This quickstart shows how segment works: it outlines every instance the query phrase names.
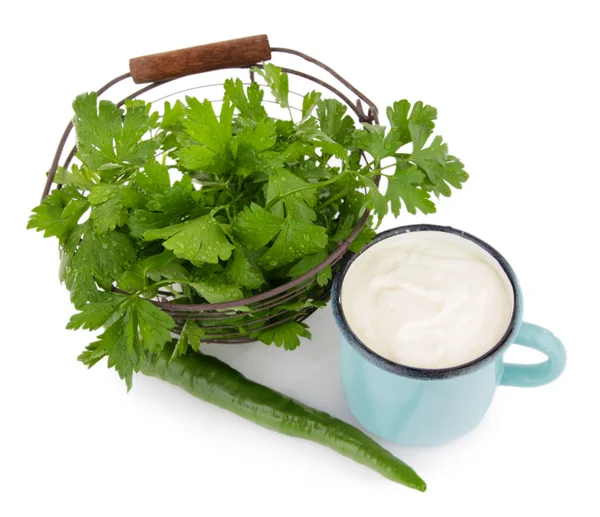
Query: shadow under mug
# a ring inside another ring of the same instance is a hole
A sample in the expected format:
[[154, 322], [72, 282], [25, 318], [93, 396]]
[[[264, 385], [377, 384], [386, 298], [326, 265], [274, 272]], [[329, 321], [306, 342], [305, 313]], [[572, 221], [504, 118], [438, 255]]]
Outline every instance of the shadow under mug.
[[[532, 387], [550, 383], [562, 373], [566, 362], [566, 352], [560, 340], [544, 328], [522, 321], [522, 294], [515, 274], [508, 262], [493, 248], [474, 236], [453, 228], [434, 225], [411, 225], [392, 229], [379, 234], [363, 251], [390, 237], [407, 232], [430, 231], [450, 233], [469, 240], [481, 247], [498, 262], [506, 274], [513, 289], [514, 305], [510, 323], [504, 335], [496, 345], [477, 359], [458, 366], [440, 369], [427, 369], [407, 366], [393, 362], [372, 351], [354, 333], [346, 320], [341, 302], [341, 291], [346, 274], [358, 255], [354, 255], [344, 264], [334, 280], [332, 295], [333, 312], [341, 333], [340, 364], [343, 391], [352, 413], [367, 430], [387, 440], [407, 446], [430, 446], [450, 441], [474, 429], [480, 422], [490, 405], [497, 385]], [[513, 364], [503, 362], [503, 355], [512, 343], [538, 350], [547, 356], [547, 361], [537, 364]]]

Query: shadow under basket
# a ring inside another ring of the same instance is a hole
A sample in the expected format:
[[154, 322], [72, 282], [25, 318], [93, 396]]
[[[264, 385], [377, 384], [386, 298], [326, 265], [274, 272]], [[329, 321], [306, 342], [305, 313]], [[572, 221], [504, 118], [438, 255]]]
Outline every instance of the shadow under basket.
[[[194, 320], [206, 333], [202, 341], [228, 344], [247, 343], [255, 340], [258, 333], [287, 322], [304, 320], [330, 298], [331, 280], [324, 286], [319, 286], [316, 280], [319, 273], [330, 266], [334, 271], [367, 220], [369, 213], [365, 212], [359, 220], [348, 238], [342, 240], [326, 259], [308, 272], [288, 282], [253, 296], [226, 303], [185, 304], [172, 302], [174, 295], [167, 291], [160, 291], [152, 303], [172, 316], [178, 326], [173, 332], [179, 333], [186, 320]], [[123, 98], [117, 105], [122, 106], [127, 100], [137, 98], [150, 91], [188, 76], [220, 70], [234, 70], [238, 73], [253, 66], [261, 67], [261, 62], [270, 60], [273, 53], [286, 54], [303, 60], [323, 70], [339, 83], [336, 87], [313, 75], [291, 68], [281, 67], [282, 71], [314, 83], [320, 88], [329, 91], [350, 108], [359, 122], [378, 124], [378, 111], [373, 102], [327, 65], [303, 53], [290, 49], [270, 46], [267, 35], [259, 35], [134, 58], [130, 60], [129, 72], [113, 79], [97, 90], [99, 96], [120, 83], [130, 79], [136, 84], [149, 83]], [[62, 136], [48, 174], [42, 200], [50, 193], [59, 164], [68, 169], [77, 152], [75, 146], [63, 156], [73, 125], [70, 121]], [[162, 96], [160, 100], [185, 91], [202, 88], [198, 86]], [[354, 103], [342, 90], [359, 98]], [[255, 82], [254, 73], [249, 69], [249, 81]], [[116, 292], [125, 292], [113, 287]], [[367, 106], [367, 113], [363, 108], [363, 104]]]

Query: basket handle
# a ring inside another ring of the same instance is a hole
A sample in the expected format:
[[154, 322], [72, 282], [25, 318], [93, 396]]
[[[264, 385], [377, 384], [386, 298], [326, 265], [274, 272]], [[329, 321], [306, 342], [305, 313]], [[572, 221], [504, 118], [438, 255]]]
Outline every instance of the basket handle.
[[133, 58], [129, 61], [130, 74], [136, 84], [169, 80], [197, 73], [234, 67], [243, 67], [248, 66], [271, 59], [271, 48], [266, 34], [235, 39], [144, 56]]

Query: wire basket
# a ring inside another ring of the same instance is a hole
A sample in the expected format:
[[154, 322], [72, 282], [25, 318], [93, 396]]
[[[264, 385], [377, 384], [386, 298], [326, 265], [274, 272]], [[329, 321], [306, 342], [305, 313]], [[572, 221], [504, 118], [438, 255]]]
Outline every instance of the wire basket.
[[[255, 82], [254, 72], [249, 68], [271, 59], [273, 53], [292, 55], [316, 66], [323, 70], [346, 90], [357, 97], [355, 103], [339, 88], [311, 74], [291, 68], [281, 67], [284, 72], [302, 78], [332, 93], [351, 110], [359, 122], [378, 123], [378, 111], [374, 103], [339, 74], [320, 61], [296, 50], [270, 46], [266, 35], [259, 35], [130, 59], [130, 71], [111, 80], [97, 90], [98, 97], [119, 84], [131, 78], [135, 84], [150, 83], [123, 98], [117, 105], [122, 106], [127, 100], [137, 98], [148, 92], [188, 76], [220, 70], [249, 71], [249, 82]], [[287, 307], [302, 296], [313, 301], [328, 301], [330, 294], [330, 284], [320, 287], [316, 281], [317, 274], [329, 266], [334, 269], [345, 254], [369, 217], [369, 213], [365, 211], [348, 237], [341, 242], [325, 260], [303, 275], [271, 289], [243, 299], [222, 303], [180, 304], [172, 301], [174, 296], [171, 292], [159, 291], [158, 296], [149, 301], [173, 317], [178, 326], [173, 332], [179, 333], [186, 320], [193, 320], [204, 329], [205, 337], [202, 341], [227, 344], [247, 343], [256, 340], [252, 336], [261, 331], [292, 321], [303, 321], [318, 308], [311, 304], [304, 307], [292, 309]], [[78, 151], [75, 146], [65, 154], [66, 145], [74, 125], [70, 121], [61, 138], [48, 173], [42, 199], [49, 195], [59, 164], [67, 169]], [[218, 83], [191, 87], [161, 96], [159, 100], [189, 91], [223, 84]], [[118, 288], [112, 287], [114, 291], [121, 292]], [[366, 113], [363, 104], [367, 107]]]

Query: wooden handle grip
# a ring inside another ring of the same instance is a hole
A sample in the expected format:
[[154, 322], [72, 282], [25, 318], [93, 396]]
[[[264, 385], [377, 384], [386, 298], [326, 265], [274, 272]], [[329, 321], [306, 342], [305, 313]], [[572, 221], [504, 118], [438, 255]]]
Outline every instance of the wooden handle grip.
[[272, 58], [267, 35], [258, 35], [160, 53], [138, 57], [130, 59], [129, 66], [131, 75], [135, 83], [145, 83], [173, 79], [193, 74], [232, 67], [249, 66]]

